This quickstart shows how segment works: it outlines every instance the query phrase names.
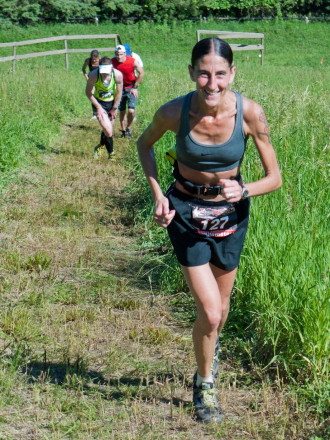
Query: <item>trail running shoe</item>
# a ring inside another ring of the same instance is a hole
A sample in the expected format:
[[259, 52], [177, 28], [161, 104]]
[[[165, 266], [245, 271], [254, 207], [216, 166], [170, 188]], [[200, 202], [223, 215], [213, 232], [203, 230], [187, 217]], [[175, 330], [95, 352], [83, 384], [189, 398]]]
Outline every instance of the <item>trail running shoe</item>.
[[126, 130], [125, 134], [127, 138], [132, 138], [132, 133], [130, 129], [126, 129]]
[[95, 159], [99, 159], [101, 157], [105, 147], [104, 146], [99, 144], [99, 145], [96, 146], [94, 150], [93, 158]]
[[216, 390], [213, 383], [202, 383], [198, 388], [196, 384], [197, 377], [197, 373], [195, 373], [193, 381], [193, 396], [194, 414], [197, 420], [203, 423], [211, 423], [213, 422], [220, 423], [223, 418], [222, 408], [219, 405], [216, 394]]
[[108, 160], [112, 160], [116, 158], [116, 154], [113, 150], [113, 152], [109, 154], [108, 159]]
[[219, 369], [219, 362], [220, 344], [220, 338], [218, 337], [216, 342], [214, 354], [212, 362], [211, 371], [215, 384], [216, 382], [218, 377]]
[[122, 130], [121, 131], [122, 135], [121, 133], [120, 138], [125, 138], [126, 136], [126, 131]]

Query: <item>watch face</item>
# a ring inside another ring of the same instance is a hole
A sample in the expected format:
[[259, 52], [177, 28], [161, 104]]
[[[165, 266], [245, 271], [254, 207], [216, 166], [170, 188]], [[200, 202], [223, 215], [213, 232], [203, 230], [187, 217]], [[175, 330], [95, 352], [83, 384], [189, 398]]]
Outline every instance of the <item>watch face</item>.
[[244, 186], [242, 194], [243, 198], [249, 197], [248, 196], [248, 191]]

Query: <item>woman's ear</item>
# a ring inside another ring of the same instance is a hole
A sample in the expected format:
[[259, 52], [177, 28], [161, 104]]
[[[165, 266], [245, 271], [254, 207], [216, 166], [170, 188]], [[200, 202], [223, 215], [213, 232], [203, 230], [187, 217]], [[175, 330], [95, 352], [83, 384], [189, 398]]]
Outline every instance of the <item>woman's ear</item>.
[[190, 65], [188, 65], [189, 73], [190, 77], [192, 81], [196, 81], [196, 80], [193, 67]]
[[230, 84], [232, 84], [234, 80], [236, 72], [236, 66], [232, 66], [230, 70], [231, 70], [230, 78], [229, 83]]

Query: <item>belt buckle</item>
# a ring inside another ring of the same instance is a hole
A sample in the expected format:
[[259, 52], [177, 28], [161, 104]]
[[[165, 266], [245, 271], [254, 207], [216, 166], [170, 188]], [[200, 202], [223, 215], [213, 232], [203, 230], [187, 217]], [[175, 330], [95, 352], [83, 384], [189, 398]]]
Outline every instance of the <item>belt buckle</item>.
[[193, 194], [202, 195], [204, 196], [209, 195], [217, 195], [221, 194], [222, 190], [222, 185], [219, 185], [208, 187], [204, 185], [199, 185], [191, 183], [193, 182], [188, 181], [184, 181], [183, 183], [183, 187], [189, 192]]
[[204, 195], [217, 195], [221, 194], [222, 190], [222, 185], [214, 185], [216, 186], [206, 187], [205, 188]]
[[195, 190], [197, 195], [206, 195], [206, 193], [207, 187], [204, 185], [196, 185], [195, 183], [194, 188]]
[[217, 189], [217, 195], [220, 195], [222, 192], [223, 186], [222, 185], [218, 185], [214, 187]]
[[203, 190], [202, 196], [203, 195], [205, 196], [211, 194], [210, 191], [210, 187], [204, 186], [202, 186]]

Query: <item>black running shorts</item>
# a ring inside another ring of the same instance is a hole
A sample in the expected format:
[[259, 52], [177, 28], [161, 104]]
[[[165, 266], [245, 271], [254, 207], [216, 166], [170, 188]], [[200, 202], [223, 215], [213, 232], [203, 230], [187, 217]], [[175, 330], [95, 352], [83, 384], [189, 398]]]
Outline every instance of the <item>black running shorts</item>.
[[[98, 102], [101, 106], [107, 113], [109, 116], [109, 113], [113, 106], [114, 102], [114, 100], [110, 101], [102, 101], [97, 99]], [[97, 109], [92, 103], [93, 113], [93, 114], [97, 115]]]
[[179, 191], [173, 184], [166, 193], [170, 203], [170, 209], [176, 209], [175, 217], [167, 228], [168, 233], [178, 260], [181, 265], [189, 267], [203, 265], [209, 262], [222, 269], [228, 271], [233, 270], [238, 266], [249, 222], [249, 214], [250, 200], [246, 199], [234, 204], [225, 201], [215, 202], [188, 195]]

